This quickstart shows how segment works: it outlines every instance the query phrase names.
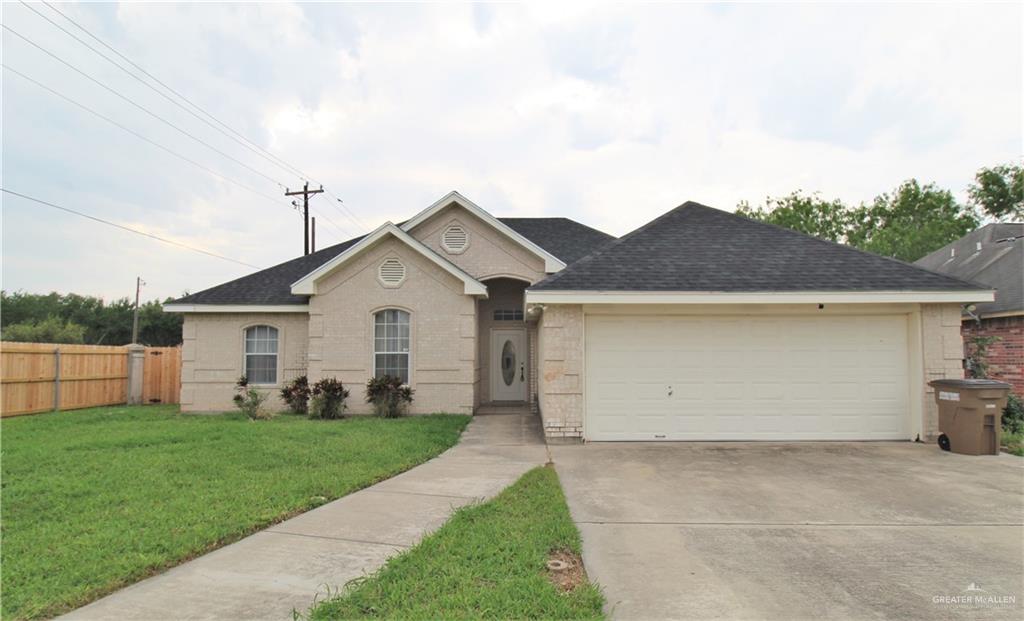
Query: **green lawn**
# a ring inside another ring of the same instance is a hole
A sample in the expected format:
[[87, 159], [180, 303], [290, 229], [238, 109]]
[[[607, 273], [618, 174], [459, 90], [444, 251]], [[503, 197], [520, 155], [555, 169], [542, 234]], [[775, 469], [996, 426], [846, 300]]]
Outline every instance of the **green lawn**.
[[178, 414], [175, 406], [101, 408], [5, 419], [0, 425], [2, 433], [2, 616], [8, 619], [52, 616], [84, 604], [118, 588], [313, 507], [399, 473], [429, 459], [456, 443], [469, 418], [453, 414], [389, 420], [361, 417], [337, 421], [314, 421], [287, 415], [271, 421], [251, 422], [238, 415], [194, 416]]
[[554, 469], [542, 467], [532, 470], [490, 502], [459, 509], [444, 526], [410, 550], [390, 560], [378, 573], [352, 585], [338, 598], [320, 604], [309, 613], [314, 620], [366, 618], [409, 619], [602, 619], [603, 597], [596, 586], [586, 583], [563, 593], [547, 579], [545, 565], [552, 550], [580, 551], [580, 536], [571, 519]]

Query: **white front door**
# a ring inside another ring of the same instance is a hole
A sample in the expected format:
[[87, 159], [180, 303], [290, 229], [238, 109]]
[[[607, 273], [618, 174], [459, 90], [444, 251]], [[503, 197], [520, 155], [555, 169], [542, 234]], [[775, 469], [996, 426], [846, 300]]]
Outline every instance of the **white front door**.
[[528, 378], [526, 343], [526, 331], [521, 329], [495, 329], [491, 331], [490, 354], [490, 384], [492, 401], [527, 401]]

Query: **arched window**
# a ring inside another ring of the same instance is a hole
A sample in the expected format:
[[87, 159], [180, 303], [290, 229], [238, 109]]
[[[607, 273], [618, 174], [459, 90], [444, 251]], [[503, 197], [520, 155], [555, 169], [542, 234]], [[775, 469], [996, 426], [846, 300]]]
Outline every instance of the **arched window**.
[[374, 377], [380, 377], [386, 375], [402, 378], [403, 383], [409, 383], [410, 332], [409, 319], [409, 313], [396, 309], [385, 309], [374, 314]]
[[278, 329], [274, 327], [265, 325], [249, 326], [245, 331], [245, 376], [250, 384], [277, 384], [278, 335]]

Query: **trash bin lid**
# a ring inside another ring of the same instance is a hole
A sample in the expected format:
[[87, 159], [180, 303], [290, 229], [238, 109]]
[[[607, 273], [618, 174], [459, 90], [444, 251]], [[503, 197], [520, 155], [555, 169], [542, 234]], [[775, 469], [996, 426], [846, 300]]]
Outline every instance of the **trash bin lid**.
[[1001, 388], [1010, 389], [1011, 385], [1007, 383], [990, 379], [937, 379], [929, 382], [929, 386], [936, 387], [970, 389]]

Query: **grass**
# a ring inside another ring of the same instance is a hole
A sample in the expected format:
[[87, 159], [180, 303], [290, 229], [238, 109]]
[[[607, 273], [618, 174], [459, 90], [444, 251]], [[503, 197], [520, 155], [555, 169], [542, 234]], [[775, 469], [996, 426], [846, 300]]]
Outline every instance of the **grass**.
[[466, 416], [441, 415], [390, 420], [362, 417], [336, 421], [312, 421], [292, 415], [254, 424], [236, 414], [209, 416], [179, 415], [175, 406], [100, 408], [6, 419], [0, 425], [3, 436], [2, 475], [3, 546], [1, 559], [3, 570], [2, 616], [6, 619], [48, 617], [67, 611], [168, 567], [238, 539], [264, 527], [394, 475], [423, 462], [455, 444], [468, 421]]
[[603, 597], [596, 586], [586, 583], [562, 593], [545, 576], [545, 564], [553, 550], [580, 552], [580, 536], [570, 516], [554, 469], [542, 467], [532, 470], [490, 502], [461, 508], [444, 526], [410, 550], [392, 559], [374, 575], [354, 583], [337, 598], [322, 603], [310, 612], [312, 620], [367, 618], [402, 619], [602, 619]]
[[1001, 435], [1001, 442], [1003, 450], [1013, 455], [1017, 456], [1024, 457], [1024, 432], [1012, 433], [1004, 430]]

